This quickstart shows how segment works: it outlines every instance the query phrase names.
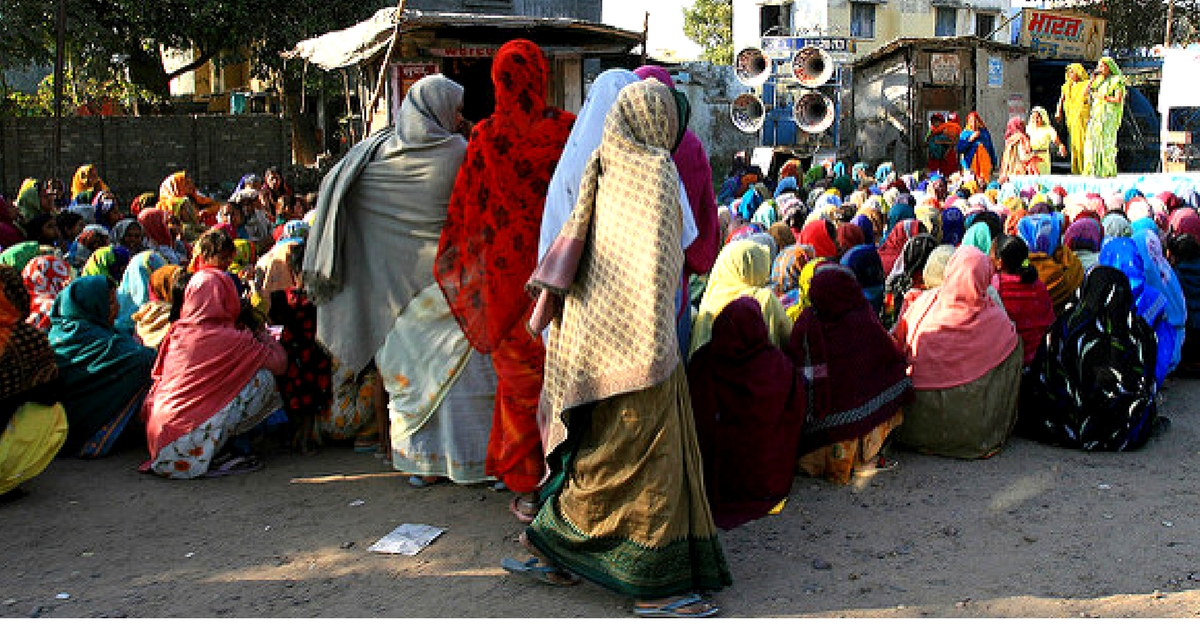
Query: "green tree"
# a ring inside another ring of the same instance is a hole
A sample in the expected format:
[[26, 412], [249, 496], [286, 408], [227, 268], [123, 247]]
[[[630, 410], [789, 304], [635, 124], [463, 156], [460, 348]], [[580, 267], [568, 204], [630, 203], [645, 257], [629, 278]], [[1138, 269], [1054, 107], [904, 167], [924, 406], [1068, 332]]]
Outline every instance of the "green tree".
[[1173, 2], [1171, 45], [1180, 45], [1196, 41], [1200, 36], [1200, 0], [1095, 0], [1072, 8], [1107, 20], [1105, 43], [1107, 48], [1118, 53], [1164, 44], [1167, 10], [1166, 2]]
[[702, 47], [703, 51], [702, 55], [705, 60], [721, 65], [731, 65], [733, 60], [732, 29], [732, 0], [695, 0], [691, 7], [683, 7], [684, 23], [683, 30], [687, 37]]
[[[66, 0], [67, 6], [67, 34], [66, 51], [79, 76], [104, 81], [128, 68], [128, 79], [139, 88], [164, 98], [168, 95], [170, 80], [231, 52], [248, 49], [254, 72], [261, 77], [283, 68], [283, 61], [278, 54], [303, 39], [352, 25], [392, 2], [384, 0], [290, 0], [286, 3], [269, 0]], [[58, 0], [5, 0], [0, 11], [0, 67], [12, 67], [32, 62], [46, 63], [54, 58], [54, 11]], [[198, 51], [193, 62], [167, 73], [160, 51], [168, 48]]]

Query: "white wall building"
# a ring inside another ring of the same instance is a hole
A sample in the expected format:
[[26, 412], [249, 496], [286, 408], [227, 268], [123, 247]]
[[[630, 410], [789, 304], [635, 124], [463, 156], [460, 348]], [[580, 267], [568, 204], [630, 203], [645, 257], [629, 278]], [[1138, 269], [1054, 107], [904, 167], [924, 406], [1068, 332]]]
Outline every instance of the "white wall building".
[[757, 46], [763, 35], [848, 37], [856, 40], [856, 56], [864, 56], [899, 38], [947, 37], [973, 35], [1007, 43], [1010, 39], [1010, 25], [1005, 22], [1014, 12], [1012, 0], [775, 0], [733, 0], [733, 41], [735, 52], [747, 46]]

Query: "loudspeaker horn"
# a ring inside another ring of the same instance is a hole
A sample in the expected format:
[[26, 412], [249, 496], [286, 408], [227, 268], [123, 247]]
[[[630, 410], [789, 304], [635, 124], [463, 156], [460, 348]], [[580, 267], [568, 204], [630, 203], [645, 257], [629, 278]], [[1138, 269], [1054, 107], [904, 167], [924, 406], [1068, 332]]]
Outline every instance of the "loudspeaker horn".
[[754, 87], [762, 86], [770, 76], [772, 69], [772, 60], [758, 47], [748, 47], [741, 50], [735, 58], [734, 68], [737, 80], [745, 86]]
[[730, 116], [735, 126], [744, 133], [755, 133], [763, 127], [765, 120], [766, 107], [761, 99], [755, 93], [742, 93], [734, 99], [730, 106]]
[[804, 87], [812, 89], [823, 85], [830, 80], [834, 71], [834, 63], [830, 55], [824, 50], [811, 46], [805, 46], [796, 52], [792, 58], [792, 69], [793, 75]]
[[807, 133], [816, 134], [826, 131], [833, 125], [835, 117], [835, 105], [829, 97], [817, 91], [807, 91], [796, 101], [793, 111], [794, 117], [799, 129]]

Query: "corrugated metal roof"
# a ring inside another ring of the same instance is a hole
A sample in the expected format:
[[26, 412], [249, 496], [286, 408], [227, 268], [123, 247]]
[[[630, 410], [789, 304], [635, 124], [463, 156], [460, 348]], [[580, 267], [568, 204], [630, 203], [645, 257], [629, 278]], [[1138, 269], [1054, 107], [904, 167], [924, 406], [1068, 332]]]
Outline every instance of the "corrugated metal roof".
[[904, 38], [895, 39], [879, 49], [854, 61], [850, 66], [857, 68], [869, 65], [901, 49], [909, 47], [951, 49], [973, 48], [971, 49], [984, 48], [998, 52], [1023, 53], [1032, 53], [1028, 48], [984, 39], [974, 36], [958, 36], [954, 37]]

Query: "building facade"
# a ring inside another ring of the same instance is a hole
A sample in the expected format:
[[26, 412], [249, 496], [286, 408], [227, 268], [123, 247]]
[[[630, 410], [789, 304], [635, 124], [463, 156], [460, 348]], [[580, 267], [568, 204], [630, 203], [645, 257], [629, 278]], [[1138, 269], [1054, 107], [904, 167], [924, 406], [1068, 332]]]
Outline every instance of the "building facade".
[[1007, 21], [1013, 12], [1011, 0], [806, 0], [733, 0], [733, 41], [735, 50], [758, 45], [762, 36], [823, 36], [849, 38], [855, 41], [855, 57], [865, 56], [900, 38], [952, 37], [969, 35], [1000, 42], [1010, 42], [1010, 25]]

